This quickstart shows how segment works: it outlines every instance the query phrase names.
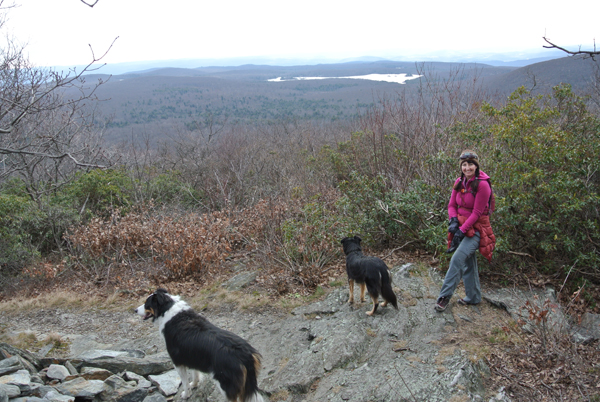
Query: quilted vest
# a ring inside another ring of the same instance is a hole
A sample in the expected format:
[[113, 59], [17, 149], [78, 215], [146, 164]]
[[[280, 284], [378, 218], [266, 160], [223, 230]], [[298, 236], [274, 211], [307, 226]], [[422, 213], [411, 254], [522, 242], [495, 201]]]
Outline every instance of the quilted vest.
[[[489, 215], [482, 215], [473, 226], [469, 229], [465, 235], [472, 238], [477, 230], [480, 234], [479, 252], [491, 263], [493, 250], [495, 249], [496, 239], [491, 226]], [[463, 225], [467, 218], [460, 215], [458, 217], [459, 225]], [[448, 248], [449, 248], [453, 237], [453, 233], [448, 233]]]

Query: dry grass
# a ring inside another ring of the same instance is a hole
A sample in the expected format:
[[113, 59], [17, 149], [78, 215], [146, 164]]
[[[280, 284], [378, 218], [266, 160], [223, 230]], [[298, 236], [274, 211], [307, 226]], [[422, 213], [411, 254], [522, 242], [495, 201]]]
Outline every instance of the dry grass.
[[69, 342], [61, 337], [59, 334], [53, 333], [46, 335], [43, 339], [39, 339], [37, 334], [32, 331], [21, 332], [15, 335], [7, 335], [4, 331], [0, 331], [0, 341], [8, 343], [18, 348], [26, 350], [38, 350], [44, 346], [51, 345], [51, 349], [48, 351], [53, 351], [56, 355], [68, 350], [69, 346]]
[[103, 309], [111, 311], [120, 310], [133, 304], [133, 300], [125, 293], [118, 291], [113, 292], [106, 296], [99, 294], [92, 294], [85, 292], [79, 292], [68, 289], [63, 290], [55, 290], [51, 292], [42, 293], [34, 297], [18, 297], [0, 301], [0, 311], [7, 313], [25, 312], [42, 309], [56, 309], [56, 308], [80, 310], [84, 311], [92, 308]]
[[8, 313], [30, 311], [35, 309], [64, 307], [71, 308], [87, 308], [96, 305], [100, 302], [99, 298], [92, 296], [84, 295], [68, 290], [60, 290], [55, 292], [44, 293], [36, 297], [30, 298], [23, 298], [19, 297], [6, 300], [0, 302], [0, 310]]
[[288, 390], [284, 389], [285, 390], [280, 390], [272, 394], [269, 399], [274, 402], [277, 401], [284, 401], [289, 399], [290, 393]]

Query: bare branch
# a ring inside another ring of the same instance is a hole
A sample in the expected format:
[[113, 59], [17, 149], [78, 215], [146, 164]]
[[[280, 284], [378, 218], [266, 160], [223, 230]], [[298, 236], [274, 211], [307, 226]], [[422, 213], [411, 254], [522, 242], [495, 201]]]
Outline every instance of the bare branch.
[[58, 155], [50, 154], [46, 153], [21, 150], [0, 147], [0, 154], [10, 154], [15, 155], [19, 154], [24, 155], [35, 156], [52, 159], [59, 159], [68, 158], [72, 160], [74, 164], [80, 167], [97, 168], [106, 168], [105, 165], [92, 164], [84, 163], [79, 161], [70, 153], [65, 153]]
[[27, 105], [23, 107], [19, 114], [5, 127], [0, 127], [0, 134], [7, 134], [13, 131], [14, 127], [18, 125], [21, 120], [37, 103], [45, 99], [49, 95], [62, 88], [66, 88], [82, 78], [83, 74], [95, 71], [103, 66], [104, 64], [99, 66], [95, 64], [102, 60], [110, 50], [119, 37], [116, 37], [108, 48], [100, 57], [96, 58], [90, 44], [90, 49], [92, 52], [93, 60], [78, 73], [73, 68], [73, 75], [69, 74], [62, 77], [55, 73], [54, 74], [53, 84], [47, 86], [43, 92], [35, 94], [35, 88], [31, 87], [31, 98]]
[[544, 46], [542, 47], [546, 48], [553, 49], [552, 48], [560, 50], [568, 54], [573, 55], [584, 55], [585, 58], [593, 58], [591, 59], [595, 61], [595, 56], [596, 56], [600, 55], [600, 51], [597, 51], [596, 48], [595, 39], [594, 42], [594, 49], [593, 51], [589, 51], [581, 50], [581, 48], [578, 49], [580, 50], [575, 51], [571, 51], [557, 45], [552, 42], [548, 39], [548, 38], [544, 37], [542, 38], [551, 46]]
[[31, 198], [37, 200], [45, 194], [73, 180], [78, 171], [108, 167], [113, 165], [111, 152], [102, 148], [104, 128], [95, 117], [96, 89], [106, 81], [99, 79], [88, 86], [85, 75], [100, 68], [99, 64], [110, 50], [117, 39], [113, 41], [109, 48], [99, 56], [91, 49], [92, 61], [82, 68], [72, 68], [64, 72], [34, 66], [27, 58], [25, 49], [9, 38], [0, 55], [0, 184], [11, 177], [18, 177], [23, 180]]
[[92, 3], [87, 2], [84, 0], [79, 0], [83, 3], [88, 6], [92, 8], [97, 4], [99, 0], [96, 0]]

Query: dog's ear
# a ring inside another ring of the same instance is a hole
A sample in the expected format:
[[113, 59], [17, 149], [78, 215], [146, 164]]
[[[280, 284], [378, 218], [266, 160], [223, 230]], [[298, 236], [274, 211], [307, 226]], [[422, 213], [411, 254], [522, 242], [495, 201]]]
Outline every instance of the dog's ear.
[[157, 295], [156, 293], [152, 293], [147, 299], [144, 305], [145, 310], [150, 311], [153, 316], [152, 319], [153, 323], [156, 319], [157, 311], [158, 306]]
[[153, 314], [153, 323], [157, 319], [160, 314], [162, 314], [162, 310], [161, 306], [163, 306], [167, 303], [168, 299], [167, 292], [165, 289], [159, 289], [150, 296], [148, 300], [149, 307]]
[[359, 236], [355, 235], [354, 237], [354, 241], [355, 239], [360, 245], [360, 243], [362, 240]]
[[165, 303], [165, 302], [167, 298], [167, 293], [164, 289], [160, 289], [159, 288], [160, 292], [157, 290], [158, 291], [154, 293], [152, 302], [156, 304], [157, 306]]

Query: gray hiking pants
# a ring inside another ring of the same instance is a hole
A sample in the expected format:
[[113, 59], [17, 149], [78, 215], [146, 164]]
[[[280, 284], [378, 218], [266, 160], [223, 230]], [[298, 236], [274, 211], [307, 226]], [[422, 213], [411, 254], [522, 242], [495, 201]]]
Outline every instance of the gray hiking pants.
[[480, 239], [480, 233], [476, 231], [473, 237], [465, 237], [461, 242], [459, 246], [452, 256], [440, 293], [439, 297], [452, 297], [452, 296], [462, 277], [466, 294], [465, 301], [469, 303], [477, 304], [481, 302], [481, 288], [479, 279], [476, 253], [479, 247]]

